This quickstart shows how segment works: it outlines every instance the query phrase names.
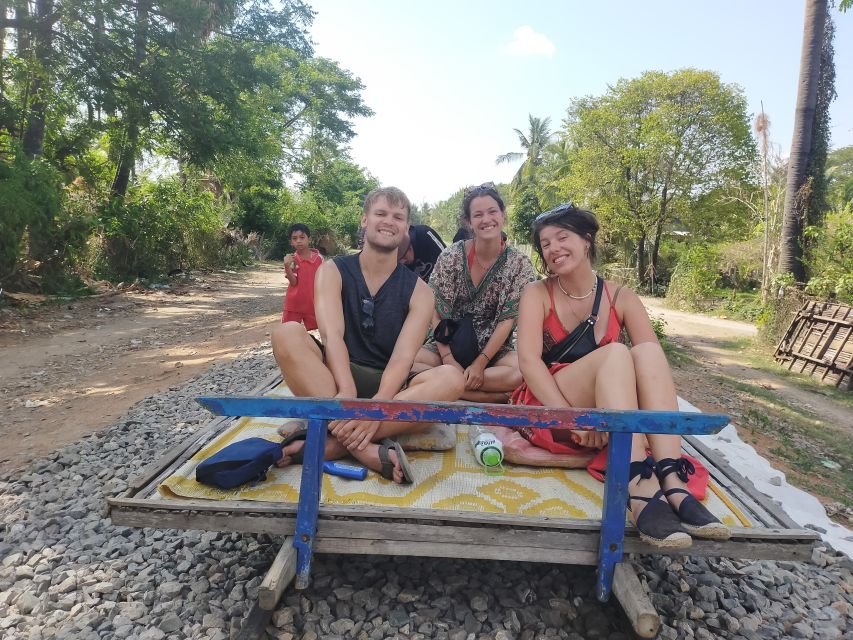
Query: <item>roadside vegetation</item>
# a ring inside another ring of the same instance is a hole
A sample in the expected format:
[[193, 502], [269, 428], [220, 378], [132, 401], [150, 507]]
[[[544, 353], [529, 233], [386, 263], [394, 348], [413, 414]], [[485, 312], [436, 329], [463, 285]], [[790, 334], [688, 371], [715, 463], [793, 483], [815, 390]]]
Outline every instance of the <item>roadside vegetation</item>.
[[[69, 296], [86, 294], [92, 281], [151, 281], [190, 269], [241, 266], [255, 260], [281, 257], [287, 250], [286, 228], [295, 220], [309, 224], [323, 253], [351, 251], [357, 244], [361, 200], [379, 181], [348, 156], [355, 118], [372, 115], [360, 81], [340, 63], [315, 56], [308, 33], [314, 14], [304, 0], [236, 0], [220, 7], [188, 0], [146, 2], [54, 0], [44, 3], [5, 3], [0, 22], [0, 289]], [[744, 90], [708, 70], [649, 71], [633, 78], [614, 78], [604, 94], [570, 99], [561, 122], [532, 115], [516, 132], [519, 145], [496, 158], [497, 163], [520, 162], [511, 183], [498, 186], [510, 207], [509, 236], [520, 246], [529, 242], [530, 222], [542, 211], [568, 200], [592, 209], [602, 221], [600, 271], [650, 295], [666, 296], [671, 306], [757, 322], [765, 345], [774, 344], [805, 295], [853, 303], [853, 146], [830, 151], [828, 108], [834, 94], [833, 19], [821, 14], [806, 19], [822, 47], [808, 169], [792, 202], [789, 165], [772, 141], [769, 114], [749, 115]], [[459, 227], [460, 190], [441, 202], [418, 204], [412, 222], [430, 224], [449, 240]], [[796, 269], [786, 271], [791, 247], [801, 250]]]
[[238, 0], [218, 6], [188, 1], [131, 3], [115, 0], [93, 3], [60, 1], [1, 3], [0, 24], [0, 289], [68, 295], [86, 292], [86, 282], [161, 278], [176, 270], [240, 265], [254, 259], [282, 256], [287, 250], [286, 227], [295, 220], [308, 223], [327, 253], [352, 244], [356, 238], [361, 198], [377, 183], [367, 170], [349, 160], [348, 144], [353, 135], [353, 118], [372, 115], [362, 98], [363, 84], [338, 63], [315, 56], [307, 30], [314, 16], [303, 0], [284, 0], [273, 5], [257, 0]]

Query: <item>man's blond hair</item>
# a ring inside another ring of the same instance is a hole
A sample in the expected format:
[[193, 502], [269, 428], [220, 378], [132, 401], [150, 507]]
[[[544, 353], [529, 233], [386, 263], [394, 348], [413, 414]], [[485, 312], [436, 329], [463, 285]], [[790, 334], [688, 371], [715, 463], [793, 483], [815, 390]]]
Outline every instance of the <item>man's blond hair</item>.
[[384, 197], [390, 206], [401, 206], [405, 208], [407, 213], [407, 221], [411, 214], [411, 204], [408, 198], [404, 192], [398, 188], [394, 187], [381, 187], [375, 189], [368, 193], [365, 199], [362, 213], [367, 214], [379, 198]]

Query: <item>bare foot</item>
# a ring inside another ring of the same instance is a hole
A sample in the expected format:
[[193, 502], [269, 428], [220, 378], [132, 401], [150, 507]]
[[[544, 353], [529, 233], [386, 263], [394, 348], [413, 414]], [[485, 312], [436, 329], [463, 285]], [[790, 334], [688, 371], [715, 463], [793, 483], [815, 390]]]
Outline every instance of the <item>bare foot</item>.
[[[379, 455], [379, 444], [372, 443], [365, 449], [361, 451], [353, 449], [349, 451], [356, 459], [370, 469], [381, 474], [382, 464]], [[398, 484], [402, 484], [404, 480], [404, 476], [395, 449], [389, 449], [389, 457], [394, 466], [393, 471], [393, 481]]]
[[[277, 467], [285, 467], [294, 463], [293, 456], [303, 451], [305, 444], [305, 440], [297, 440], [283, 447], [283, 456], [276, 464]], [[299, 460], [301, 463], [301, 458]]]

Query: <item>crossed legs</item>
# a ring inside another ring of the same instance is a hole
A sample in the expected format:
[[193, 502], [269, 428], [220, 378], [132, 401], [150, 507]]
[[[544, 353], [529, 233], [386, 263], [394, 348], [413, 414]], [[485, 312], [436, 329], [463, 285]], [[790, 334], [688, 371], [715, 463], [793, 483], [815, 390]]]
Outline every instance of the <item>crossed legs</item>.
[[[464, 388], [460, 398], [467, 401], [490, 403], [507, 403], [509, 394], [523, 383], [523, 379], [519, 367], [517, 353], [514, 351], [510, 351], [488, 365], [483, 371], [483, 381], [479, 388]], [[438, 354], [428, 349], [422, 347], [417, 354], [415, 361], [417, 367], [424, 369], [442, 366], [441, 360]]]
[[[325, 364], [322, 351], [300, 323], [290, 322], [276, 325], [272, 332], [273, 354], [285, 380], [296, 397], [334, 397], [337, 393], [337, 386], [331, 373]], [[395, 395], [394, 399], [414, 401], [450, 401], [458, 399], [463, 389], [462, 375], [454, 368], [446, 364], [423, 372], [413, 378], [407, 387]], [[379, 471], [381, 467], [378, 442], [385, 438], [422, 429], [428, 425], [408, 422], [386, 421], [380, 423], [368, 446], [363, 449], [348, 447], [331, 433], [326, 439], [325, 459], [332, 460], [351, 455], [374, 471]], [[304, 446], [304, 441], [296, 441], [286, 446], [279, 466], [286, 466], [292, 462], [292, 456]], [[395, 453], [391, 452], [394, 464], [394, 481], [399, 483], [404, 479]]]

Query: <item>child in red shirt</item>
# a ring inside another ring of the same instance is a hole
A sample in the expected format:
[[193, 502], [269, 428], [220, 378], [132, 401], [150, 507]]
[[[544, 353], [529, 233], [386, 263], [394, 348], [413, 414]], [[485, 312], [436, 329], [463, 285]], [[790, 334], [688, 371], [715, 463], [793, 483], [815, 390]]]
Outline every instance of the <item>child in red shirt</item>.
[[303, 323], [308, 330], [317, 329], [317, 324], [314, 309], [314, 282], [316, 273], [323, 260], [318, 250], [310, 248], [310, 231], [306, 224], [296, 223], [290, 227], [289, 232], [290, 242], [295, 252], [284, 257], [285, 274], [289, 284], [286, 293], [282, 322], [294, 321]]

